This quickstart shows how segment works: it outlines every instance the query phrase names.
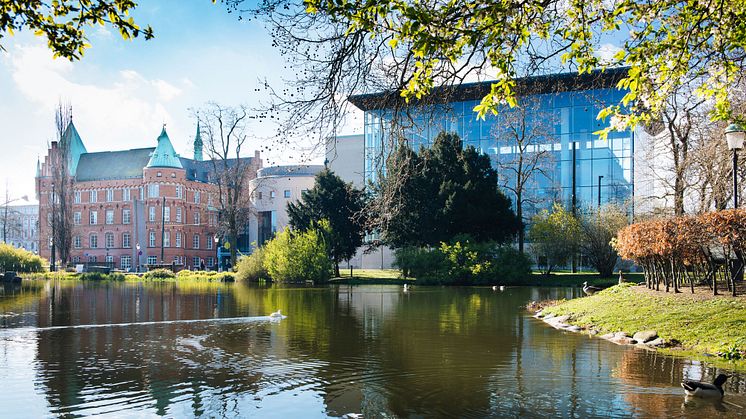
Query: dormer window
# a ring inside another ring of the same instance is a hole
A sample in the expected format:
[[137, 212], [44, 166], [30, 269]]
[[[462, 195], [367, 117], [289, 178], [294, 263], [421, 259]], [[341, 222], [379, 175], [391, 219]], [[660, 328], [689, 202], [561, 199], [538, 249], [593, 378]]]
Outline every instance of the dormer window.
[[175, 173], [171, 173], [171, 178], [175, 178], [176, 176], [176, 174]]
[[162, 177], [162, 172], [157, 172], [157, 176], [156, 174], [157, 177]]

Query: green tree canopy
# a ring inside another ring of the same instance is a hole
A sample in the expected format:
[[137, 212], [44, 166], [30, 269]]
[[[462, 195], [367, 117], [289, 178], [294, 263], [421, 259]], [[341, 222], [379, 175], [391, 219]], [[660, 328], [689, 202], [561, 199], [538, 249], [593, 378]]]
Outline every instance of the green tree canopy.
[[330, 170], [326, 168], [316, 175], [314, 187], [302, 193], [301, 199], [297, 203], [289, 202], [287, 208], [290, 226], [294, 229], [304, 231], [315, 228], [318, 222], [323, 219], [328, 220], [329, 229], [324, 231], [325, 237], [336, 272], [338, 275], [338, 266], [341, 261], [350, 259], [362, 244], [364, 232], [362, 217], [362, 210], [365, 204], [364, 195], [362, 191], [345, 182]]
[[441, 242], [449, 242], [458, 235], [468, 235], [478, 242], [494, 241], [504, 243], [513, 237], [520, 224], [512, 210], [510, 200], [498, 189], [496, 171], [491, 167], [489, 157], [476, 151], [472, 146], [464, 148], [461, 140], [456, 134], [440, 133], [434, 141], [432, 147], [415, 153], [403, 142], [393, 153], [387, 165], [387, 175], [380, 186], [379, 199], [383, 201], [378, 210], [383, 214], [381, 224], [385, 241], [395, 247], [412, 246], [439, 246]]
[[534, 216], [529, 232], [528, 237], [531, 244], [531, 249], [539, 264], [545, 267], [544, 274], [549, 275], [554, 267], [566, 264], [569, 258], [576, 253], [580, 237], [580, 226], [577, 218], [559, 204], [555, 204], [551, 212], [545, 210]]
[[153, 38], [153, 32], [150, 26], [141, 28], [128, 13], [138, 7], [134, 0], [55, 0], [51, 1], [33, 0], [3, 0], [0, 4], [0, 43], [6, 35], [23, 30], [32, 30], [35, 35], [45, 37], [55, 57], [63, 57], [71, 60], [80, 59], [86, 49], [91, 46], [87, 43], [85, 29], [99, 25], [110, 25], [119, 32], [123, 39], [130, 39], [144, 34], [145, 39]]

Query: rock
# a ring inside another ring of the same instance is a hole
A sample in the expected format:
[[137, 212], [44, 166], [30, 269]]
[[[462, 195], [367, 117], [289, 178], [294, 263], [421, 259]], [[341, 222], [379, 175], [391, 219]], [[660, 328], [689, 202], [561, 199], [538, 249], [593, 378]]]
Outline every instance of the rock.
[[657, 332], [653, 330], [649, 330], [647, 331], [639, 331], [634, 334], [633, 337], [636, 341], [643, 343], [646, 343], [655, 339], [658, 337]]
[[614, 333], [608, 333], [606, 334], [600, 336], [600, 337], [607, 340], [610, 340], [614, 338]]
[[580, 327], [576, 326], [571, 326], [567, 327], [567, 330], [573, 332], [580, 332], [582, 329]]
[[538, 318], [542, 318], [544, 315], [543, 316], [543, 312], [544, 311], [540, 310], [539, 311], [535, 313], [534, 317]]
[[629, 338], [629, 335], [625, 332], [617, 332], [613, 334], [613, 337], [614, 339]]
[[565, 323], [568, 319], [569, 321], [570, 316], [568, 315], [565, 315], [561, 316], [554, 318], [554, 321], [559, 322]]
[[630, 338], [625, 336], [626, 337], [615, 337], [612, 339], [610, 341], [620, 345], [628, 345], [635, 344], [634, 340]]
[[664, 346], [665, 344], [665, 340], [659, 337], [655, 339], [644, 343], [647, 344], [645, 345], [652, 347], [657, 347]]
[[588, 333], [593, 336], [597, 335], [599, 332], [597, 330], [593, 329], [590, 329]]
[[556, 316], [552, 313], [547, 314], [544, 318], [546, 320], [554, 318]]

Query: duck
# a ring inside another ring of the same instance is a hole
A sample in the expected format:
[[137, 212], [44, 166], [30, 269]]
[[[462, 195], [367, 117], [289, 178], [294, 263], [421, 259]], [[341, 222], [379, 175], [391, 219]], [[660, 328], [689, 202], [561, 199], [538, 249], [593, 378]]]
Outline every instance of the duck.
[[603, 289], [593, 286], [589, 286], [586, 280], [583, 284], [583, 292], [587, 295], [592, 295], [602, 290]]
[[692, 396], [706, 398], [723, 398], [724, 392], [722, 385], [727, 381], [728, 376], [724, 374], [719, 374], [712, 383], [713, 384], [690, 380], [684, 380], [681, 385], [687, 396]]
[[278, 309], [277, 311], [270, 314], [269, 317], [272, 318], [281, 318], [284, 316], [281, 314], [281, 310]]
[[403, 287], [403, 292], [408, 292], [409, 290], [409, 286], [408, 284], [404, 284]]
[[498, 291], [503, 291], [505, 290], [505, 286], [502, 286], [502, 285], [498, 287], [497, 285], [493, 286], [492, 285], [492, 290], [495, 291], [500, 290]]
[[492, 290], [495, 291], [499, 290], [498, 289], [498, 286], [494, 285], [496, 286], [492, 286]]

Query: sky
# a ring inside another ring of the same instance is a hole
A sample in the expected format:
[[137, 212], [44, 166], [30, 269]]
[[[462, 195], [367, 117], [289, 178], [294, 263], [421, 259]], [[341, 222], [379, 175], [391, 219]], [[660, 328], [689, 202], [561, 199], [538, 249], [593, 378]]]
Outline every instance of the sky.
[[[72, 105], [74, 123], [89, 152], [147, 147], [154, 147], [164, 122], [173, 145], [182, 156], [191, 157], [196, 121], [192, 111], [212, 101], [225, 105], [259, 106], [266, 99], [261, 88], [266, 78], [272, 85], [282, 84], [282, 77], [290, 77], [282, 57], [272, 46], [267, 29], [259, 22], [238, 19], [221, 5], [207, 0], [141, 0], [133, 16], [141, 26], [152, 25], [156, 38], [145, 42], [144, 37], [125, 42], [112, 28], [98, 27], [87, 30], [90, 47], [80, 61], [71, 62], [63, 58], [53, 59], [45, 40], [26, 31], [2, 38], [1, 42], [6, 51], [0, 51], [0, 173], [0, 190], [4, 191], [7, 183], [11, 200], [26, 195], [33, 203], [35, 199], [34, 182], [37, 158], [43, 159], [50, 141], [55, 138], [54, 111], [60, 99]], [[245, 154], [252, 155], [254, 150], [269, 147], [274, 151], [263, 153], [265, 165], [298, 163], [300, 153], [272, 146], [274, 127], [254, 121], [250, 127], [252, 138]], [[361, 133], [362, 127], [353, 122], [339, 134]], [[302, 163], [321, 163], [324, 156], [316, 156]]]

